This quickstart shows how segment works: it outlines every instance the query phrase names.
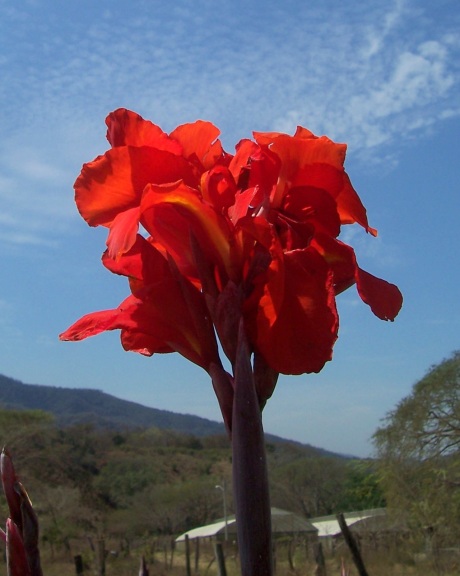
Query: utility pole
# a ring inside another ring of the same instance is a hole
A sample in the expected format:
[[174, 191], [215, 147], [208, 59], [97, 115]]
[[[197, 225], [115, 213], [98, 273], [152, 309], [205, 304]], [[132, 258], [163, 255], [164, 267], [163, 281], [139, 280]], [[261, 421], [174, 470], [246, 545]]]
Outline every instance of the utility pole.
[[223, 499], [224, 519], [225, 525], [224, 529], [224, 533], [225, 541], [228, 541], [228, 524], [227, 511], [226, 490], [226, 486], [225, 479], [223, 479], [222, 485], [216, 485], [215, 488], [221, 490], [223, 495]]

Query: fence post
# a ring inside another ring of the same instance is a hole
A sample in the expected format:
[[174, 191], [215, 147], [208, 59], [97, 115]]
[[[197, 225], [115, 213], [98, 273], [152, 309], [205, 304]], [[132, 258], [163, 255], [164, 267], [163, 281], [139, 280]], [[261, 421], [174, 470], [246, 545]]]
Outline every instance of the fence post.
[[200, 545], [200, 540], [201, 539], [197, 538], [195, 540], [195, 574], [198, 574], [199, 572], [199, 565]]
[[170, 542], [170, 564], [169, 566], [171, 570], [173, 566], [173, 560], [175, 548], [175, 540], [173, 537]]
[[221, 576], [227, 576], [226, 570], [225, 561], [223, 550], [222, 543], [218, 542], [216, 542], [215, 547], [215, 552], [218, 568], [218, 575]]
[[149, 571], [144, 556], [141, 557], [139, 572], [139, 576], [149, 576]]
[[97, 555], [98, 557], [98, 576], [105, 576], [106, 572], [105, 567], [105, 542], [104, 538], [99, 538], [98, 541]]
[[83, 564], [83, 560], [81, 555], [75, 555], [74, 558], [75, 567], [77, 576], [83, 574], [84, 570]]
[[365, 567], [363, 562], [362, 557], [357, 544], [345, 520], [344, 516], [341, 512], [337, 517], [342, 533], [352, 555], [353, 560], [360, 576], [368, 576], [368, 573]]
[[326, 566], [321, 542], [318, 542], [315, 551], [315, 561], [316, 565], [315, 570], [315, 576], [326, 576], [327, 572], [326, 571]]
[[185, 545], [186, 565], [186, 576], [191, 576], [190, 552], [190, 547], [189, 536], [185, 534]]

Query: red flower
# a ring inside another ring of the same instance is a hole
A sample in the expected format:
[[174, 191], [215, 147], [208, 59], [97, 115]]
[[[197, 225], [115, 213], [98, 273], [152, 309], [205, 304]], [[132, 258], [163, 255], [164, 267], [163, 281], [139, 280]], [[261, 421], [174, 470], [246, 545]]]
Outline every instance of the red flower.
[[[361, 297], [379, 318], [393, 321], [403, 302], [398, 288], [359, 269], [352, 248], [338, 240], [342, 225], [358, 223], [374, 236], [377, 232], [369, 227], [366, 212], [343, 167], [346, 147], [299, 127], [294, 136], [275, 133], [254, 133], [255, 141], [241, 141], [234, 156], [225, 153], [218, 139], [219, 131], [212, 124], [200, 121], [179, 127], [168, 136], [155, 125], [126, 110], [118, 110], [107, 117], [110, 150], [84, 167], [75, 184], [77, 206], [89, 225], [104, 225], [110, 229], [103, 263], [109, 270], [129, 277], [132, 293], [118, 309], [87, 315], [61, 335], [62, 339], [76, 340], [110, 329], [121, 329], [123, 347], [143, 353], [177, 351], [209, 371], [210, 365], [218, 361], [214, 327], [228, 356], [234, 362], [237, 316], [242, 313], [252, 349], [263, 357], [272, 371], [290, 374], [319, 371], [331, 356], [338, 329], [335, 295], [355, 284]], [[148, 234], [147, 240], [138, 235], [139, 223]]]

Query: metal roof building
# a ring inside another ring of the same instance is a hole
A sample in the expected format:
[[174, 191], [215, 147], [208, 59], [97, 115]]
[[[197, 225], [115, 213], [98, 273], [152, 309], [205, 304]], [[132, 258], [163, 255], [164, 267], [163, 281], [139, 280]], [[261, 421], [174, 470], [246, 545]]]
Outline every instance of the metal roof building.
[[[386, 511], [383, 507], [382, 508], [374, 509], [355, 512], [344, 513], [344, 517], [348, 527], [356, 531], [366, 526], [367, 530], [372, 525], [381, 524], [382, 517], [386, 517]], [[311, 519], [311, 523], [318, 529], [318, 538], [336, 537], [342, 533], [336, 516], [331, 516], [318, 517]]]
[[[272, 533], [275, 535], [284, 534], [308, 534], [316, 536], [318, 529], [309, 521], [293, 513], [276, 508], [271, 508]], [[185, 540], [186, 536], [190, 539], [203, 538], [221, 538], [225, 533], [226, 520], [220, 520], [211, 524], [195, 528], [184, 533], [177, 538], [175, 542], [181, 542]], [[227, 530], [229, 535], [236, 536], [236, 520], [234, 516], [227, 517]]]

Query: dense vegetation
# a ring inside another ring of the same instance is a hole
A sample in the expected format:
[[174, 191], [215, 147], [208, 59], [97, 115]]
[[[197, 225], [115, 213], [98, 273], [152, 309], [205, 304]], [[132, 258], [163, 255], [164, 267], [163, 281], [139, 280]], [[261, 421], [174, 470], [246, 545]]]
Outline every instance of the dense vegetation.
[[[85, 424], [64, 425], [53, 414], [40, 410], [14, 410], [11, 406], [0, 410], [0, 442], [9, 447], [18, 472], [32, 499], [40, 520], [42, 550], [47, 557], [66, 557], [70, 565], [76, 553], [92, 559], [87, 565], [94, 567], [98, 542], [104, 541], [121, 558], [134, 549], [136, 558], [147, 549], [152, 559], [154, 546], [164, 546], [164, 552], [178, 533], [223, 517], [222, 491], [215, 486], [226, 486], [228, 512], [232, 515], [231, 484], [231, 451], [226, 434], [186, 434], [156, 427], [116, 427], [114, 421], [107, 427]], [[442, 573], [444, 554], [450, 554], [448, 567], [454, 566], [460, 531], [460, 353], [431, 368], [410, 393], [390, 412], [374, 436], [378, 457], [375, 461], [357, 460], [326, 453], [311, 447], [267, 437], [267, 449], [271, 486], [272, 505], [308, 517], [386, 506], [402, 540], [394, 566], [410, 565], [416, 557], [426, 557], [429, 566]], [[388, 554], [376, 566], [389, 562]], [[6, 517], [5, 502], [0, 508]]]
[[[63, 548], [74, 554], [84, 539], [105, 537], [117, 541], [121, 548], [152, 536], [175, 535], [223, 516], [222, 493], [215, 485], [226, 483], [229, 513], [232, 513], [231, 488], [231, 454], [228, 439], [223, 435], [200, 437], [155, 429], [115, 431], [84, 425], [63, 428], [56, 425], [53, 417], [44, 412], [0, 410], [0, 437], [13, 456], [18, 472], [32, 499], [40, 519], [43, 546], [56, 550]], [[282, 442], [267, 444], [272, 481], [272, 505], [310, 516], [328, 514], [340, 510], [373, 507], [382, 503], [382, 496], [373, 481], [373, 471], [369, 463], [322, 455], [313, 449], [290, 443]]]

